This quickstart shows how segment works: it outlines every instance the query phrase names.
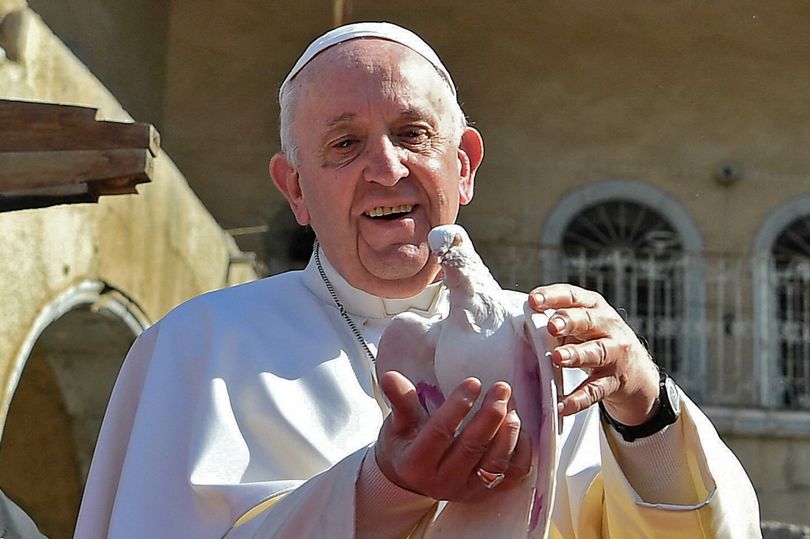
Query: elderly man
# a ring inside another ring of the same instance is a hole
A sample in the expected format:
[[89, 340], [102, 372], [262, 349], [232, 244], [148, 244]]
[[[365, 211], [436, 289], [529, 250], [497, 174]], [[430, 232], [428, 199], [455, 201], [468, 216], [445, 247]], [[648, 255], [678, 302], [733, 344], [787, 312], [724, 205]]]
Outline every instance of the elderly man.
[[[392, 371], [376, 381], [373, 363], [379, 337], [392, 317], [404, 310], [436, 317], [447, 311], [437, 264], [430, 256], [425, 236], [433, 226], [455, 222], [459, 207], [472, 199], [474, 178], [483, 156], [482, 136], [465, 122], [450, 75], [430, 47], [411, 32], [387, 23], [364, 23], [338, 28], [316, 40], [298, 61], [280, 90], [282, 151], [271, 159], [270, 174], [300, 223], [314, 228], [318, 241], [307, 269], [204, 295], [179, 307], [139, 337], [125, 362], [106, 415], [84, 497], [76, 537], [150, 537], [397, 538], [430, 534], [439, 499], [450, 504], [497, 497], [525, 476], [530, 449], [515, 414], [507, 414], [508, 385], [481, 386], [475, 379], [465, 380], [430, 418], [419, 405], [411, 381]], [[549, 359], [566, 368], [565, 391], [559, 410], [566, 415], [550, 538], [751, 537], [758, 535], [757, 500], [742, 468], [698, 409], [659, 373], [635, 335], [598, 294], [566, 285], [535, 288], [529, 299], [535, 310], [557, 309], [548, 329], [561, 342]], [[483, 404], [459, 433], [455, 429], [478, 399]], [[505, 476], [498, 486], [478, 470], [484, 468]]]

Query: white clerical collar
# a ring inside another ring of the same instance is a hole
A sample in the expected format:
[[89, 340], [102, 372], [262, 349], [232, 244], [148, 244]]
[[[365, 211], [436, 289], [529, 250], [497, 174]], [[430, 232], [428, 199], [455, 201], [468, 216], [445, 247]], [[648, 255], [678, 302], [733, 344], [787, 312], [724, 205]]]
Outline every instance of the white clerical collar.
[[[349, 284], [330, 263], [322, 249], [319, 249], [320, 260], [324, 271], [339, 298], [349, 313], [365, 318], [389, 318], [406, 311], [413, 312], [430, 316], [438, 312], [438, 306], [440, 302], [442, 287], [440, 282], [429, 285], [425, 290], [414, 296], [400, 299], [384, 298], [371, 294], [356, 288]], [[311, 291], [329, 303], [333, 301], [319, 273], [313, 257], [304, 271], [304, 282]]]

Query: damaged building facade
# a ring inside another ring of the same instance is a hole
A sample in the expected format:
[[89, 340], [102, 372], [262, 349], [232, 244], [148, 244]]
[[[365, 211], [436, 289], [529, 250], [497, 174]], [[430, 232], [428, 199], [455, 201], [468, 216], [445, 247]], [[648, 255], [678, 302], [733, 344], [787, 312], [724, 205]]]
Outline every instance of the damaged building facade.
[[[188, 296], [248, 278], [241, 251], [255, 252], [266, 274], [302, 265], [308, 250], [283, 200], [273, 191], [266, 164], [278, 147], [276, 92], [292, 61], [310, 40], [335, 24], [335, 20], [389, 20], [413, 29], [434, 45], [456, 81], [466, 114], [484, 136], [487, 156], [477, 178], [476, 197], [460, 218], [502, 285], [524, 290], [561, 279], [602, 291], [647, 341], [654, 356], [709, 414], [750, 475], [760, 497], [763, 519], [810, 525], [806, 509], [810, 494], [810, 154], [810, 104], [807, 100], [810, 8], [796, 1], [645, 4], [588, 1], [556, 4], [437, 1], [414, 6], [379, 2], [314, 0], [274, 2], [160, 1], [1, 0], [0, 97], [80, 104], [99, 108], [99, 118], [152, 123], [163, 137], [152, 183], [140, 186], [138, 195], [104, 198], [97, 204], [0, 213], [2, 282], [0, 358], [5, 405], [13, 409], [32, 357], [51, 357], [78, 328], [102, 322], [121, 347], [97, 354], [98, 367], [59, 367], [55, 359], [42, 360], [52, 372], [49, 393], [81, 385], [88, 372], [113, 379], [126, 340]], [[103, 344], [84, 338], [72, 357], [91, 357]], [[91, 428], [67, 420], [74, 438], [92, 439]], [[99, 417], [104, 398], [83, 406]], [[0, 448], [1, 460], [12, 428], [8, 421]], [[72, 320], [50, 305], [71, 305]], [[89, 455], [73, 458], [82, 470]], [[87, 291], [94, 299], [74, 303]]]

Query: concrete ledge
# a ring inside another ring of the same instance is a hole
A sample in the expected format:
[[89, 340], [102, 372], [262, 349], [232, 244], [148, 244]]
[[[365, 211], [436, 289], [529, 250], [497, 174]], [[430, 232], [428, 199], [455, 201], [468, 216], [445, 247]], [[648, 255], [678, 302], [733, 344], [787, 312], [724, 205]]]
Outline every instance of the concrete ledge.
[[810, 411], [794, 411], [720, 407], [708, 406], [702, 408], [706, 415], [711, 419], [718, 431], [722, 434], [761, 436], [787, 438], [810, 439]]

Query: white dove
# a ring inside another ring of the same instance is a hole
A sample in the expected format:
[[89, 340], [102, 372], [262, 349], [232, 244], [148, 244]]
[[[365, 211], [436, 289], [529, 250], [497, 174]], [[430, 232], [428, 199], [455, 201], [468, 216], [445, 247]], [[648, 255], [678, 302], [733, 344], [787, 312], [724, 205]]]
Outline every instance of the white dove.
[[464, 379], [473, 376], [481, 380], [484, 389], [499, 381], [506, 381], [511, 385], [522, 428], [530, 434], [532, 441], [532, 471], [518, 486], [480, 503], [447, 503], [436, 519], [411, 537], [469, 539], [547, 538], [554, 493], [554, 479], [557, 463], [556, 437], [558, 426], [555, 370], [546, 354], [555, 341], [546, 330], [547, 315], [532, 311], [525, 294], [501, 289], [475, 250], [465, 230], [460, 225], [442, 225], [431, 230], [428, 237], [429, 246], [443, 268], [443, 282], [449, 290], [449, 314], [443, 319], [430, 319], [411, 313], [404, 313], [394, 318], [380, 340], [376, 368], [378, 376], [390, 370], [398, 371], [414, 382], [421, 404], [431, 414], [443, 403], [446, 396]]

